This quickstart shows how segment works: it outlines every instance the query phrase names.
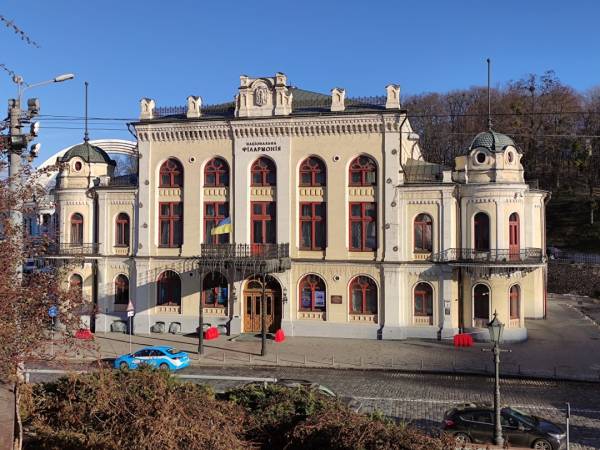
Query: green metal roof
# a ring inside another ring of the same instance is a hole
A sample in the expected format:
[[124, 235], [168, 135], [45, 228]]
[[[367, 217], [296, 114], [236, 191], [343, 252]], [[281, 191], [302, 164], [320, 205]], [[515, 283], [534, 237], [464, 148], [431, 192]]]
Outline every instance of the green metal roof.
[[78, 157], [82, 159], [86, 162], [95, 163], [104, 163], [115, 166], [116, 162], [112, 160], [106, 152], [99, 147], [92, 145], [85, 141], [84, 143], [73, 146], [60, 158], [60, 162], [66, 162], [75, 157]]
[[508, 136], [491, 130], [483, 132], [479, 133], [473, 140], [471, 145], [469, 151], [473, 150], [473, 149], [482, 147], [487, 149], [494, 153], [500, 152], [507, 146], [512, 146], [516, 148], [514, 141]]

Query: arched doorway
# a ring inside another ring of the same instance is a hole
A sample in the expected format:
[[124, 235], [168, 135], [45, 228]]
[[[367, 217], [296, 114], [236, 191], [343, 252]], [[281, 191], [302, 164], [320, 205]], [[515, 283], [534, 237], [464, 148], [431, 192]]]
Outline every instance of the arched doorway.
[[[263, 278], [260, 276], [253, 276], [246, 281], [243, 293], [244, 303], [243, 302], [244, 314], [244, 332], [252, 333], [261, 331], [261, 302], [263, 294]], [[281, 287], [277, 280], [271, 276], [267, 276], [264, 288], [264, 293], [266, 300], [266, 325], [267, 331], [272, 333], [281, 327], [282, 308], [281, 301]]]
[[516, 260], [520, 259], [520, 228], [519, 217], [517, 213], [512, 213], [509, 218], [509, 252], [511, 260]]
[[473, 326], [477, 328], [485, 328], [490, 320], [490, 291], [487, 285], [481, 284], [476, 284], [473, 290]]

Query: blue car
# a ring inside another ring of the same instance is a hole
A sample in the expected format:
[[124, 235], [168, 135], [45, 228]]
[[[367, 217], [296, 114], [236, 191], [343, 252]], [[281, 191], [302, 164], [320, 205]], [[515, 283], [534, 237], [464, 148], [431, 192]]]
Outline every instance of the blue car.
[[190, 360], [188, 354], [168, 346], [153, 346], [143, 348], [130, 354], [122, 355], [115, 359], [114, 363], [114, 367], [118, 369], [135, 369], [142, 365], [146, 365], [164, 370], [178, 370], [190, 365]]

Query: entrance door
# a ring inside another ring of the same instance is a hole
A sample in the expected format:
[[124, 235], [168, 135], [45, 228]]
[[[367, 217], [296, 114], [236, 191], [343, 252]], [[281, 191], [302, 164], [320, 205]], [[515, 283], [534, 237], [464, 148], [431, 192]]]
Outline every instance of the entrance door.
[[485, 328], [489, 322], [490, 300], [490, 294], [489, 289], [486, 285], [478, 284], [473, 288], [473, 326], [477, 328]]
[[[244, 292], [244, 332], [256, 333], [261, 331], [261, 303], [263, 292], [262, 285], [262, 281], [257, 278], [254, 278], [248, 281], [247, 286]], [[267, 332], [273, 333], [280, 327], [281, 317], [281, 300], [280, 287], [276, 281], [267, 277], [267, 285], [265, 290], [266, 306], [266, 326]]]
[[509, 223], [509, 252], [511, 260], [515, 260], [519, 259], [520, 255], [520, 247], [519, 224], [519, 217], [517, 213], [510, 214]]

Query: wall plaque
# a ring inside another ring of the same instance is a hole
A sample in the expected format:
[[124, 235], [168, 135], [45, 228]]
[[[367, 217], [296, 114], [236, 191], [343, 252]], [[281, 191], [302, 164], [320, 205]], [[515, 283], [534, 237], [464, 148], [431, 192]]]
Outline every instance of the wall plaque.
[[330, 300], [331, 298], [331, 304], [342, 304], [342, 296], [340, 295], [331, 295]]

